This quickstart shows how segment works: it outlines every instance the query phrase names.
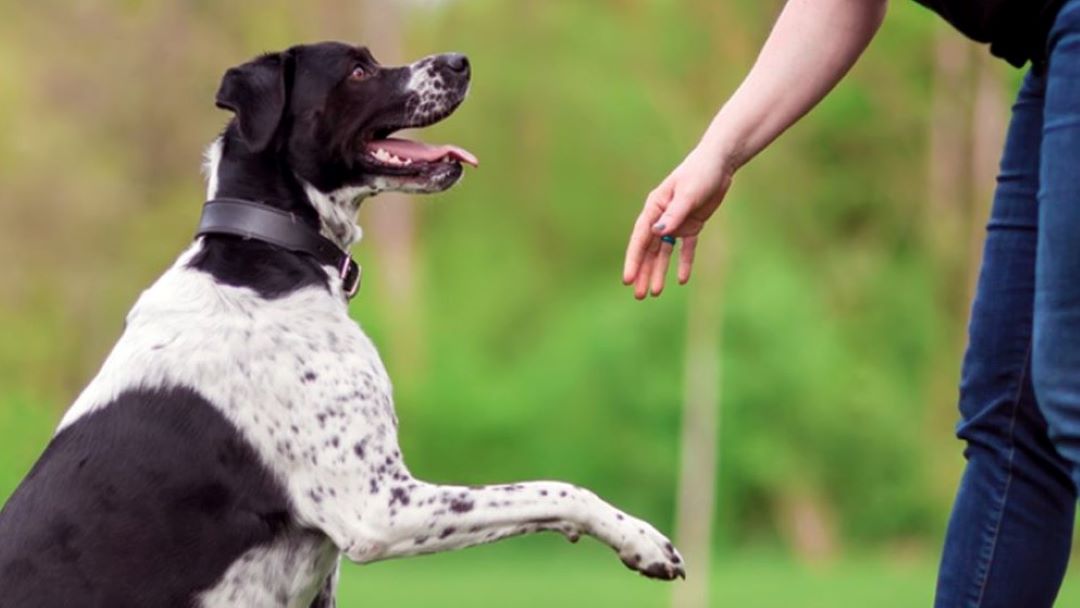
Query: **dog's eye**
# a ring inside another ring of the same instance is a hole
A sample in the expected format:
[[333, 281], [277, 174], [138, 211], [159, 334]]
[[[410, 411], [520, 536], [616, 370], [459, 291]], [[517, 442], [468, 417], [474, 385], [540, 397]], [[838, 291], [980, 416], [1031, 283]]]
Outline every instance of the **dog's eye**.
[[350, 74], [350, 78], [356, 80], [361, 80], [365, 79], [368, 75], [367, 71], [361, 66], [355, 66]]

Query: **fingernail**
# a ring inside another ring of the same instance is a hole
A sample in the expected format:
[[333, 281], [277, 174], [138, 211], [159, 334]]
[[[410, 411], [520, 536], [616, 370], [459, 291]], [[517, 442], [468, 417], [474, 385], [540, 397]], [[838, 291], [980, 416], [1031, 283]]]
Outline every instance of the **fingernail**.
[[662, 221], [660, 221], [656, 223], [652, 227], [655, 232], [661, 232], [666, 228], [666, 224]]

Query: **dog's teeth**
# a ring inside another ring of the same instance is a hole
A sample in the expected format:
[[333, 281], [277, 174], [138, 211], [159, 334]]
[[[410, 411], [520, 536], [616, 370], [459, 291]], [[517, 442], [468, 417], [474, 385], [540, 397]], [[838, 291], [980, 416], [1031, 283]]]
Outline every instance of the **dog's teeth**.
[[384, 164], [398, 166], [407, 166], [413, 163], [412, 159], [400, 157], [382, 148], [376, 148], [371, 154], [374, 159]]

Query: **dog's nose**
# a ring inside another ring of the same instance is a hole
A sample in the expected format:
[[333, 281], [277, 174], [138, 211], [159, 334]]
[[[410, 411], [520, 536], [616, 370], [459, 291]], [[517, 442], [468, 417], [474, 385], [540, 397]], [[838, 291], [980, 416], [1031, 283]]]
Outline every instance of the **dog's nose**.
[[449, 53], [442, 56], [446, 66], [451, 70], [460, 74], [465, 74], [469, 72], [470, 68], [470, 64], [468, 58], [464, 54], [456, 53]]

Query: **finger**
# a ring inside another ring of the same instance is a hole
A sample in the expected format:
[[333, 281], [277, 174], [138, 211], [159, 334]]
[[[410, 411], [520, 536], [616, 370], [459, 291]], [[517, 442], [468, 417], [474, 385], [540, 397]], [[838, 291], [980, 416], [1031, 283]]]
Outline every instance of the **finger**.
[[653, 236], [650, 227], [656, 223], [663, 211], [663, 206], [667, 204], [670, 197], [671, 188], [665, 185], [661, 186], [649, 194], [644, 207], [635, 223], [627, 249], [624, 263], [623, 278], [624, 285], [634, 283], [639, 273], [642, 261]]
[[634, 285], [634, 297], [639, 300], [643, 300], [648, 294], [649, 282], [651, 275], [654, 258], [651, 254], [647, 254], [641, 265], [640, 271], [635, 280]]
[[639, 272], [634, 283], [634, 297], [640, 300], [645, 298], [648, 294], [649, 284], [652, 274], [652, 270], [656, 262], [660, 244], [658, 239], [653, 238], [649, 242], [646, 253]]
[[669, 243], [661, 241], [660, 247], [652, 269], [650, 289], [651, 293], [654, 297], [658, 296], [662, 293], [666, 276], [669, 268], [670, 260], [674, 250], [674, 246]]
[[679, 257], [678, 274], [678, 280], [680, 284], [686, 284], [690, 278], [698, 238], [697, 236], [684, 238], [681, 242]]
[[622, 280], [627, 285], [634, 283], [639, 275], [649, 242], [652, 237], [649, 227], [651, 218], [646, 217], [646, 211], [642, 211], [634, 226], [628, 245], [625, 256]]
[[673, 197], [660, 216], [651, 226], [652, 232], [657, 236], [674, 234], [681, 226], [698, 202], [694, 197], [680, 194]]

